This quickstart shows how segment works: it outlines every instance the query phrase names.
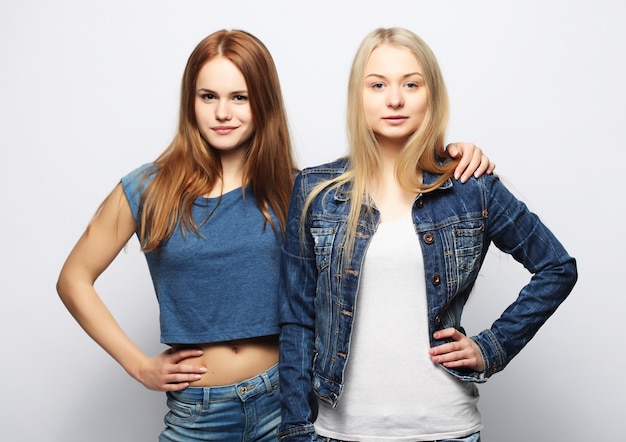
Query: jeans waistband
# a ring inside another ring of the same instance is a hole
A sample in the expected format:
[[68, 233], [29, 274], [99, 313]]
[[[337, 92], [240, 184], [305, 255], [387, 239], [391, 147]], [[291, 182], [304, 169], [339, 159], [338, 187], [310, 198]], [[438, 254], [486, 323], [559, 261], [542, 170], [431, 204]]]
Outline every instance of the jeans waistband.
[[209, 402], [215, 402], [239, 399], [243, 401], [263, 393], [270, 395], [274, 394], [278, 381], [278, 364], [276, 364], [268, 370], [256, 376], [238, 383], [223, 386], [211, 387], [189, 387], [183, 390], [178, 391], [166, 392], [169, 396], [179, 401], [193, 404], [200, 403], [204, 404], [203, 408], [207, 407]]

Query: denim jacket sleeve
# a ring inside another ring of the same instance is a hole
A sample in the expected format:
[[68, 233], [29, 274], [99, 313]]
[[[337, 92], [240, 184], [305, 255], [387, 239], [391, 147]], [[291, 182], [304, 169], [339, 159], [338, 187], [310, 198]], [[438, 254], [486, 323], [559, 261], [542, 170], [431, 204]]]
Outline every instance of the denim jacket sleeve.
[[513, 257], [525, 267], [532, 275], [529, 283], [522, 288], [517, 298], [490, 327], [472, 338], [479, 346], [485, 360], [484, 376], [488, 377], [503, 369], [514, 356], [518, 354], [570, 293], [577, 279], [577, 270], [575, 258], [571, 257], [553, 234], [540, 220], [538, 216], [529, 211], [525, 204], [515, 198], [502, 184], [497, 177], [485, 177], [488, 214], [487, 219], [486, 234], [496, 247]]
[[281, 382], [281, 410], [282, 420], [278, 435], [281, 440], [298, 441], [316, 441], [317, 437], [313, 428], [314, 417], [317, 403], [312, 390], [312, 369], [314, 353], [316, 273], [317, 272], [310, 234], [306, 233], [302, 236], [300, 232], [301, 215], [306, 195], [303, 177], [301, 173], [296, 179], [290, 205], [281, 259], [281, 274], [279, 292], [279, 320], [281, 325], [279, 370]]

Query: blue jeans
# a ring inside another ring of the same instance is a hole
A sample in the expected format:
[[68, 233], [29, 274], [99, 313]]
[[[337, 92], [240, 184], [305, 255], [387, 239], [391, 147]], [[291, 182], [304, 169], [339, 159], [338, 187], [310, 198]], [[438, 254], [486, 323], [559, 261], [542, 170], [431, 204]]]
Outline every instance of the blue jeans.
[[[480, 432], [478, 432], [462, 438], [447, 439], [436, 441], [431, 442], [480, 442]], [[342, 441], [334, 439], [323, 437], [318, 438], [324, 442], [349, 442], [347, 441]]]
[[276, 441], [278, 427], [280, 423], [280, 395], [278, 383], [278, 368], [276, 364], [267, 371], [251, 379], [227, 386], [211, 387], [189, 387], [181, 391], [167, 392], [167, 403], [169, 410], [164, 419], [166, 428], [160, 433], [159, 442], [213, 441], [230, 442], [254, 441], [263, 442]]

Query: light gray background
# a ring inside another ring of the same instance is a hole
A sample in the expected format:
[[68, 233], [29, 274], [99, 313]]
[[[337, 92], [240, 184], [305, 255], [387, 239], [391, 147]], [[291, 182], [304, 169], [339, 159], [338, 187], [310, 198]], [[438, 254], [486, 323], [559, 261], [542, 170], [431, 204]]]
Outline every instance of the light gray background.
[[[301, 167], [333, 159], [345, 152], [344, 111], [348, 68], [360, 39], [374, 27], [398, 25], [414, 30], [430, 44], [440, 60], [451, 95], [452, 115], [448, 140], [474, 141], [494, 159], [505, 182], [544, 219], [579, 262], [580, 279], [570, 298], [509, 367], [480, 388], [486, 442], [624, 440], [624, 381], [624, 232], [623, 191], [626, 58], [625, 3], [618, 0], [562, 1], [296, 1], [3, 1], [0, 7], [0, 126], [2, 141], [0, 164], [0, 226], [3, 233], [0, 248], [0, 313], [2, 405], [0, 439], [8, 442], [156, 441], [165, 409], [163, 394], [147, 390], [133, 380], [79, 328], [58, 299], [54, 287], [61, 265], [99, 203], [122, 175], [157, 156], [172, 139], [177, 116], [180, 78], [188, 55], [200, 38], [220, 28], [249, 29], [268, 45], [277, 63]], [[144, 259], [133, 240], [96, 285], [126, 332], [150, 355], [163, 350], [158, 341], [157, 307]], [[466, 311], [465, 326], [473, 333], [487, 326], [514, 297], [528, 276], [513, 260], [493, 250]]]

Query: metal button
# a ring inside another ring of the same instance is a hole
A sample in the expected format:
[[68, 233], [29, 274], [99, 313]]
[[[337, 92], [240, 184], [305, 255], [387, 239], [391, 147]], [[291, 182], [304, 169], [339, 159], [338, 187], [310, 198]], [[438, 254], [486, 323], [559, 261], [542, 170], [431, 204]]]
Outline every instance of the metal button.
[[426, 233], [423, 237], [424, 242], [429, 245], [434, 243], [434, 235], [430, 233]]

